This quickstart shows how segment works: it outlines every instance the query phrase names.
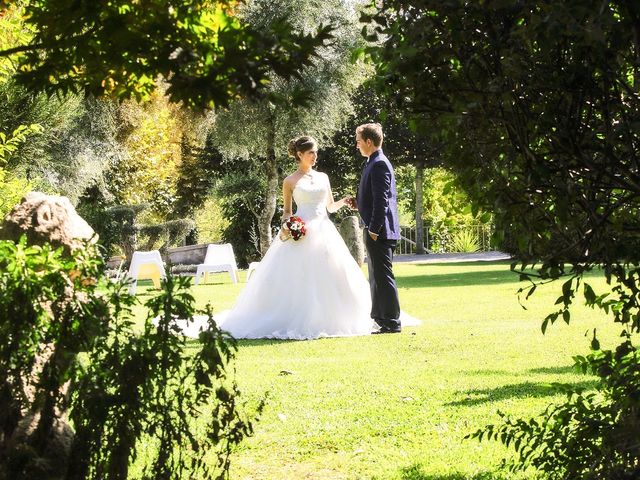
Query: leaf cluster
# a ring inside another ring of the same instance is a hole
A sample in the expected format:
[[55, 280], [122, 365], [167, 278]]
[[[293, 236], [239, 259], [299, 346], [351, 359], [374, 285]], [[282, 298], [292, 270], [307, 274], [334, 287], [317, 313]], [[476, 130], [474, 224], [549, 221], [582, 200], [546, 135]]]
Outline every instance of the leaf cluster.
[[638, 6], [628, 2], [603, 3], [592, 0], [573, 0], [569, 2], [501, 2], [427, 1], [406, 2], [387, 0], [372, 21], [379, 35], [384, 36], [383, 47], [372, 51], [377, 67], [380, 88], [395, 91], [406, 108], [417, 115], [419, 128], [441, 131], [446, 141], [445, 163], [456, 171], [476, 206], [495, 212], [498, 236], [512, 238], [512, 252], [528, 260], [610, 263], [638, 260], [640, 226], [638, 160], [640, 101], [638, 93], [637, 31]]
[[17, 54], [19, 82], [32, 91], [44, 91], [49, 94], [74, 92], [98, 96], [109, 95], [121, 99], [132, 98], [144, 101], [156, 88], [156, 79], [162, 75], [169, 84], [167, 92], [172, 101], [200, 109], [226, 105], [238, 96], [257, 96], [268, 81], [268, 72], [274, 70], [284, 76], [295, 75], [299, 66], [310, 62], [316, 50], [331, 38], [331, 27], [321, 25], [311, 33], [297, 33], [285, 17], [266, 29], [257, 29], [240, 21], [236, 13], [237, 2], [229, 0], [154, 0], [141, 3], [122, 0], [107, 2], [55, 0], [30, 0], [26, 6], [26, 20], [35, 32], [30, 42], [0, 51], [0, 58]]

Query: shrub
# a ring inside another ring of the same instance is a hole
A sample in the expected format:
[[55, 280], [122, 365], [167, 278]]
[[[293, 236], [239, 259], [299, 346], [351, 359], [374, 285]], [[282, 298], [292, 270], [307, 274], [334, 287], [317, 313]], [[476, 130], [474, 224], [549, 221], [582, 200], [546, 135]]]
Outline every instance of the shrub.
[[460, 252], [469, 253], [478, 252], [481, 248], [480, 243], [474, 231], [470, 228], [461, 227], [452, 235], [451, 242], [451, 252]]
[[[0, 241], [0, 431], [0, 478], [12, 479], [43, 478], [54, 470], [66, 471], [68, 479], [124, 479], [133, 477], [133, 468], [147, 478], [176, 479], [197, 476], [222, 479], [227, 477], [231, 448], [252, 432], [252, 423], [241, 414], [237, 400], [239, 393], [229, 368], [235, 353], [235, 342], [219, 330], [208, 311], [208, 327], [200, 333], [200, 343], [188, 347], [178, 325], [178, 319], [194, 319], [194, 300], [189, 291], [189, 279], [168, 275], [159, 293], [145, 303], [147, 314], [141, 333], [136, 331], [131, 311], [136, 299], [128, 294], [126, 283], [105, 281], [102, 262], [92, 246], [75, 250], [69, 257], [49, 246], [28, 246], [23, 236], [19, 243]], [[51, 438], [62, 429], [68, 441], [66, 449], [51, 451]], [[35, 428], [25, 434], [24, 421]], [[74, 431], [64, 421], [68, 412]], [[213, 453], [214, 460], [204, 461]]]

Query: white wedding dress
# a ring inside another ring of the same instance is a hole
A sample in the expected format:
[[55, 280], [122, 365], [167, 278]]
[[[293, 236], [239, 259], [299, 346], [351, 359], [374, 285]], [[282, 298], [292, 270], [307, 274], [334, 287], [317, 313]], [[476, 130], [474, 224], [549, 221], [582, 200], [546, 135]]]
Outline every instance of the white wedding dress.
[[371, 303], [369, 283], [327, 214], [328, 181], [324, 175], [315, 174], [312, 178], [304, 177], [297, 182], [293, 191], [293, 198], [297, 206], [296, 215], [302, 218], [306, 225], [306, 235], [297, 241], [290, 239], [283, 241], [277, 236], [237, 300], [232, 310], [215, 316], [221, 328], [237, 338], [311, 339], [323, 337], [369, 335], [374, 324], [370, 316]]

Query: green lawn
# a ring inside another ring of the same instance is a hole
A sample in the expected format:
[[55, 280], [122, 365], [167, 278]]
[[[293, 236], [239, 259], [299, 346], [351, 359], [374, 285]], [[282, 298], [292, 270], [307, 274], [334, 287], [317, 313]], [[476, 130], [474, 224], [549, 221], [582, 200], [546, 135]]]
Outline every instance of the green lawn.
[[[615, 345], [620, 330], [596, 311], [579, 306], [574, 309], [572, 324], [557, 323], [543, 335], [540, 330], [541, 319], [553, 308], [560, 284], [539, 289], [523, 310], [515, 296], [519, 283], [506, 262], [489, 262], [418, 265], [397, 264], [395, 268], [403, 310], [423, 320], [423, 324], [394, 335], [308, 341], [241, 341], [237, 361], [237, 381], [250, 406], [267, 393], [269, 402], [253, 437], [244, 442], [235, 455], [231, 479], [382, 479], [431, 480], [535, 478], [534, 472], [518, 476], [498, 472], [499, 462], [509, 452], [498, 444], [463, 439], [464, 435], [498, 419], [497, 410], [518, 416], [532, 416], [552, 402], [563, 398], [559, 385], [592, 386], [593, 378], [573, 373], [571, 355], [583, 354], [589, 349], [585, 331], [597, 326], [603, 347]], [[199, 306], [211, 302], [216, 312], [230, 307], [245, 282], [233, 286], [225, 274], [215, 274], [211, 283], [193, 288]], [[604, 282], [594, 276], [592, 283], [597, 292], [604, 288]]]

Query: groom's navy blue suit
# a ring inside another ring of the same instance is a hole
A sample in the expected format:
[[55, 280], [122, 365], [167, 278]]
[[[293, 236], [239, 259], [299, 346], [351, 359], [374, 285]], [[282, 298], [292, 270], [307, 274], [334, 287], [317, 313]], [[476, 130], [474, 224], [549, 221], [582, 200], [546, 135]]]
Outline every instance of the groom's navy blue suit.
[[[400, 236], [399, 223], [397, 209], [397, 195], [394, 171], [389, 161], [381, 150], [372, 153], [364, 167], [361, 178], [357, 195], [357, 204], [360, 215], [365, 225], [364, 238], [368, 259], [369, 277], [372, 299], [372, 307], [371, 316], [382, 328], [396, 329], [400, 327], [400, 310], [397, 290], [392, 268], [393, 251]], [[378, 238], [374, 241], [367, 232], [377, 234]]]

